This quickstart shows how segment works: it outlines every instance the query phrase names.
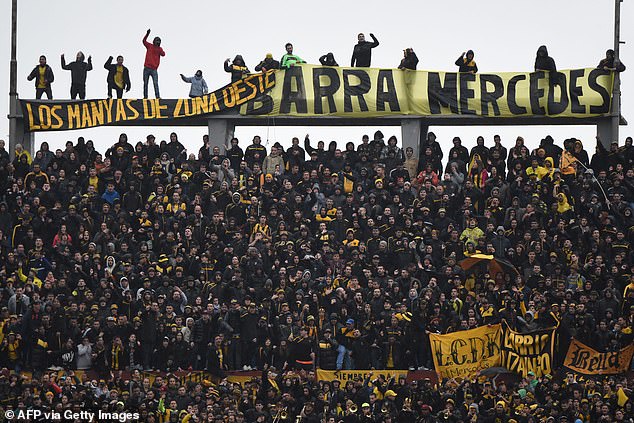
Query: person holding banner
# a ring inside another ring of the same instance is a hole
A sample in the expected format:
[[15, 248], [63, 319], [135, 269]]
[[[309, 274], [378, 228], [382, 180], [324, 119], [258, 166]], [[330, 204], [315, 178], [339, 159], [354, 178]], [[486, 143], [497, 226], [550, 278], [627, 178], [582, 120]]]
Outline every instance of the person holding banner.
[[271, 53], [267, 53], [264, 60], [263, 60], [255, 67], [255, 71], [258, 72], [265, 72], [269, 70], [273, 70], [280, 69], [280, 62], [274, 59], [272, 54]]
[[143, 90], [144, 98], [148, 98], [148, 86], [149, 78], [151, 77], [153, 82], [155, 97], [160, 98], [158, 79], [158, 68], [160, 64], [160, 57], [165, 56], [165, 52], [161, 46], [161, 37], [155, 37], [152, 43], [146, 42], [152, 29], [148, 29], [142, 41], [146, 49], [146, 54], [144, 63], [143, 78]]
[[35, 80], [36, 94], [36, 99], [40, 99], [44, 93], [50, 101], [53, 99], [51, 85], [54, 80], [54, 75], [52, 69], [47, 63], [46, 56], [42, 55], [39, 59], [39, 65], [36, 66], [27, 77], [27, 81]]
[[615, 58], [615, 51], [609, 48], [606, 52], [606, 57], [600, 61], [597, 67], [599, 69], [610, 70], [618, 72], [624, 72], [626, 68], [624, 64], [620, 60], [616, 61]]
[[298, 56], [293, 54], [293, 46], [290, 42], [285, 45], [286, 53], [282, 56], [281, 63], [281, 69], [287, 69], [292, 67], [299, 63], [307, 63]]

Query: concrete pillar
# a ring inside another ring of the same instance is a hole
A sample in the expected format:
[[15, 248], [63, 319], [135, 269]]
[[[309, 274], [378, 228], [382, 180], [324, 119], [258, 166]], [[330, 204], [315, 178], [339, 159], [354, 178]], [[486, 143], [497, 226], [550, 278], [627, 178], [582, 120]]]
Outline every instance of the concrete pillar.
[[19, 104], [19, 100], [16, 95], [15, 99], [10, 99], [9, 114], [8, 116], [9, 120], [9, 140], [8, 151], [13, 161], [16, 144], [21, 144], [25, 150], [27, 150], [34, 158], [34, 133], [25, 133], [25, 125], [26, 123]]
[[607, 117], [597, 122], [597, 134], [600, 138], [602, 144], [606, 150], [610, 151], [610, 146], [613, 141], [618, 141], [618, 132], [615, 136], [614, 131], [613, 118]]
[[211, 147], [217, 146], [221, 147], [221, 151], [230, 141], [234, 137], [235, 129], [235, 124], [233, 120], [216, 118], [212, 118], [208, 120], [208, 132]]
[[409, 147], [414, 148], [414, 157], [420, 157], [420, 144], [426, 139], [429, 126], [424, 124], [424, 119], [401, 119], [402, 145], [403, 150]]

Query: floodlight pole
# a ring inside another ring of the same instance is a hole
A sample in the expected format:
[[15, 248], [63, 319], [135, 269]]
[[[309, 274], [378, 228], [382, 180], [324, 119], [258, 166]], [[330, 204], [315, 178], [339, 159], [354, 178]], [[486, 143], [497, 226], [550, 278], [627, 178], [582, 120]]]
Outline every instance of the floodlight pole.
[[[614, 78], [612, 98], [611, 123], [611, 138], [609, 142], [619, 141], [619, 127], [621, 115], [621, 108], [620, 75], [618, 71], [614, 71]], [[619, 57], [620, 43], [620, 4], [623, 0], [615, 0], [614, 25], [614, 68], [617, 68], [620, 63]]]
[[17, 0], [12, 0], [11, 27], [11, 48], [10, 71], [9, 98], [9, 153], [12, 160], [15, 152], [15, 146], [18, 142], [17, 137], [17, 128], [18, 124], [17, 119], [17, 106], [18, 102], [17, 83]]

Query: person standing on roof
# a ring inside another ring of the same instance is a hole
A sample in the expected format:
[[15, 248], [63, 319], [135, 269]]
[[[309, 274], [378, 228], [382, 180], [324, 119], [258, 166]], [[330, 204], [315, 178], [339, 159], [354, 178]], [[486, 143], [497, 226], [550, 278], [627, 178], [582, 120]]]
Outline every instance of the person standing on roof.
[[149, 78], [152, 77], [154, 87], [155, 97], [160, 98], [158, 79], [158, 68], [160, 64], [160, 57], [165, 56], [165, 52], [161, 47], [161, 37], [155, 37], [151, 45], [147, 40], [151, 30], [148, 29], [142, 41], [146, 49], [146, 53], [143, 72], [143, 88], [144, 98], [148, 98], [148, 86]]
[[226, 72], [231, 73], [231, 82], [235, 82], [248, 76], [249, 70], [246, 65], [241, 55], [236, 55], [232, 62], [228, 57], [224, 63], [224, 68]]
[[193, 77], [186, 77], [182, 74], [180, 74], [183, 81], [191, 84], [189, 96], [190, 98], [199, 97], [204, 95], [208, 93], [208, 87], [203, 77], [201, 70], [197, 70]]
[[53, 99], [51, 84], [54, 80], [54, 75], [51, 67], [47, 63], [46, 55], [41, 55], [39, 59], [39, 65], [35, 66], [27, 78], [28, 81], [35, 80], [36, 94], [36, 99], [40, 99], [44, 93], [49, 100]]
[[461, 56], [456, 60], [455, 65], [459, 67], [459, 73], [471, 73], [475, 74], [478, 70], [476, 63], [474, 60], [474, 54], [473, 50], [468, 50], [467, 53], [463, 52]]
[[129, 92], [131, 86], [128, 68], [123, 65], [124, 57], [119, 55], [116, 60], [116, 64], [112, 64], [113, 57], [111, 55], [104, 64], [104, 68], [108, 70], [107, 82], [108, 86], [108, 98], [112, 98], [112, 89], [116, 90], [117, 98], [122, 98], [123, 94], [123, 91]]
[[365, 35], [362, 33], [358, 33], [358, 43], [354, 46], [351, 64], [352, 67], [370, 67], [371, 63], [371, 50], [379, 45], [379, 41], [377, 39], [374, 34], [370, 33], [370, 37], [372, 38], [372, 42], [365, 41]]
[[76, 56], [76, 61], [66, 64], [64, 53], [61, 56], [61, 65], [62, 69], [71, 71], [71, 82], [70, 95], [72, 100], [78, 97], [83, 100], [86, 95], [86, 84], [85, 86], [88, 71], [92, 70], [92, 63], [90, 55], [87, 62], [85, 62], [85, 57], [83, 52], [79, 51]]

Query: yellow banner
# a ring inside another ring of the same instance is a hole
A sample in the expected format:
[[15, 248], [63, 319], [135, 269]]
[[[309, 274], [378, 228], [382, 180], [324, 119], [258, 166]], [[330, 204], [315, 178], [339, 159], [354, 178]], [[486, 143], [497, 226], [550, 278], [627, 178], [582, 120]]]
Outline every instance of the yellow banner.
[[605, 374], [619, 374], [628, 372], [632, 358], [634, 354], [634, 345], [631, 345], [618, 351], [613, 351], [602, 353], [595, 350], [578, 341], [573, 339], [570, 344], [564, 363], [564, 365], [570, 369], [579, 373], [596, 375]]
[[519, 117], [538, 116], [561, 117], [587, 117], [607, 114], [610, 110], [613, 76], [612, 72], [594, 68], [566, 70], [560, 72], [504, 73], [482, 73], [478, 74], [365, 68], [329, 67], [309, 65], [299, 65], [287, 70], [277, 71], [275, 77], [276, 83], [272, 90], [260, 95], [241, 107], [240, 111], [242, 115], [371, 117], [393, 115], [439, 116], [444, 115], [472, 115], [484, 117]]
[[429, 335], [431, 347], [435, 368], [440, 378], [472, 378], [481, 370], [498, 366], [500, 362], [501, 326], [497, 325], [485, 326], [474, 329], [442, 335], [434, 334]]
[[348, 381], [353, 381], [356, 379], [363, 380], [368, 377], [377, 377], [382, 374], [387, 380], [391, 377], [397, 379], [402, 375], [407, 377], [409, 370], [340, 370], [338, 371], [317, 369], [317, 380], [330, 382], [337, 380], [344, 384]]
[[541, 329], [527, 333], [514, 332], [504, 321], [503, 339], [502, 342], [502, 366], [506, 367], [508, 370], [526, 377], [529, 372], [533, 372], [536, 377], [551, 374], [554, 349], [554, 341], [556, 328]]

